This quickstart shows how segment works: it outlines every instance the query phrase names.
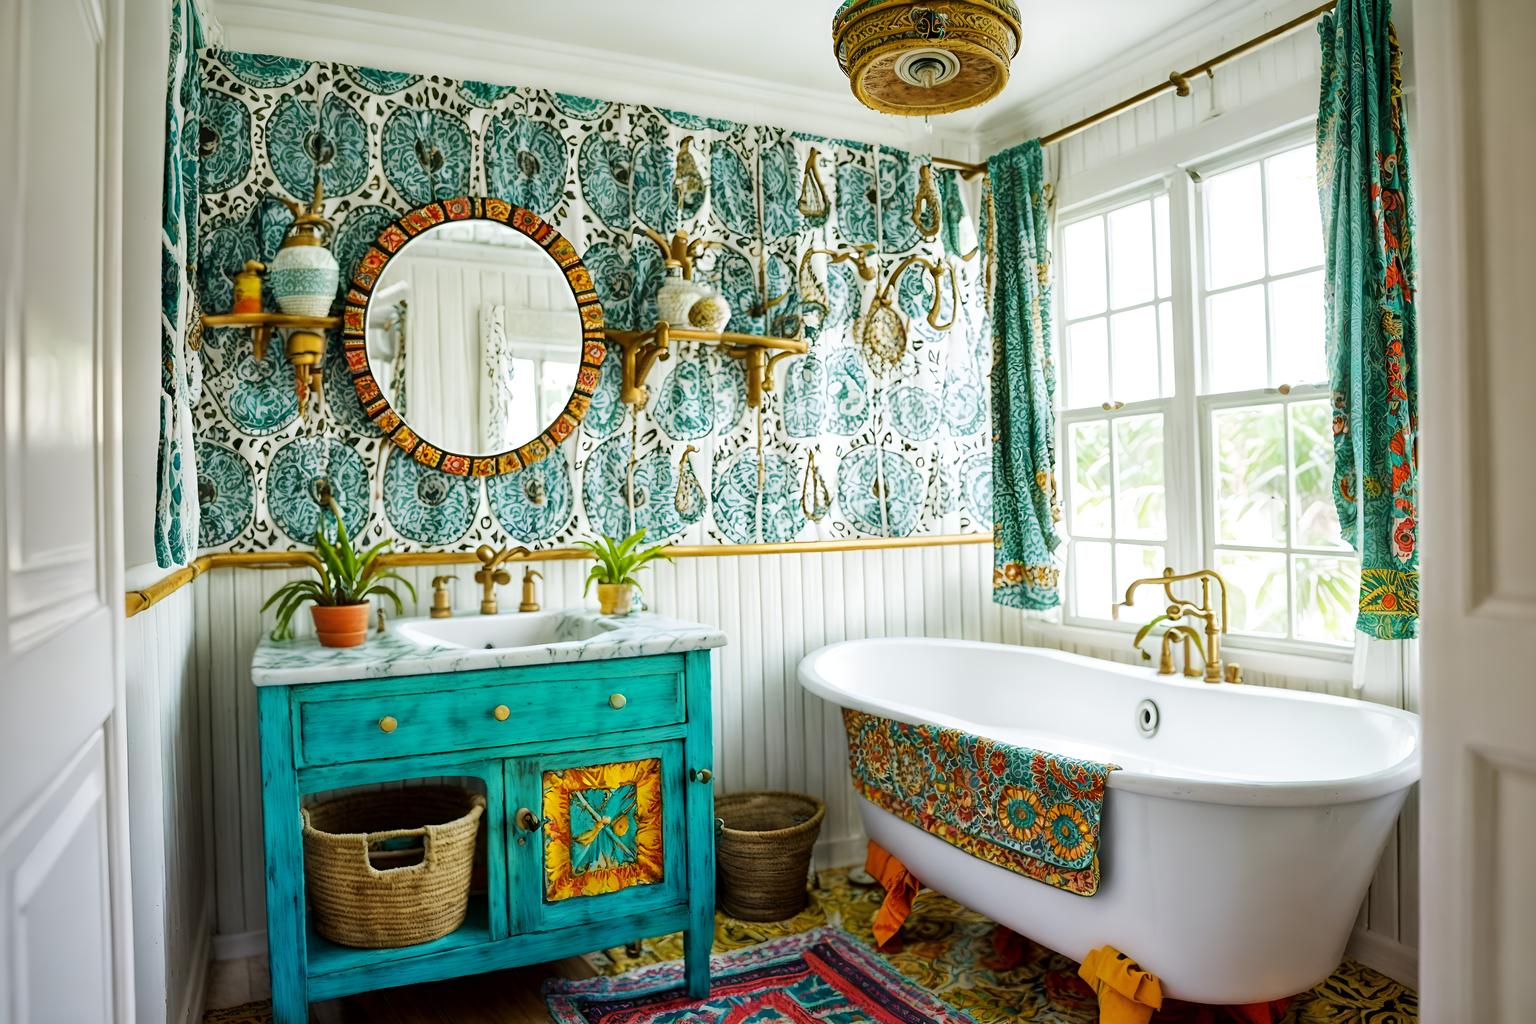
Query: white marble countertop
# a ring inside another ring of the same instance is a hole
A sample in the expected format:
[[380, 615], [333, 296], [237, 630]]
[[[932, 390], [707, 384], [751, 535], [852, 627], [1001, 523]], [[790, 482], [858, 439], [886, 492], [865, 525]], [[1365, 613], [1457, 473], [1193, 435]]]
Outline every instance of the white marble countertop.
[[[411, 619], [391, 620], [384, 635], [372, 633], [363, 645], [351, 648], [323, 648], [313, 636], [278, 642], [264, 634], [252, 658], [251, 679], [256, 686], [289, 685], [459, 672], [508, 667], [600, 660], [686, 652], [724, 646], [728, 638], [716, 627], [640, 612], [624, 617], [609, 617], [588, 609], [573, 609], [552, 614], [558, 621], [554, 639], [522, 646], [486, 649], [425, 639], [412, 627], [426, 629], [449, 620]], [[497, 623], [466, 614], [459, 617], [493, 629]], [[518, 613], [496, 617], [515, 627]]]

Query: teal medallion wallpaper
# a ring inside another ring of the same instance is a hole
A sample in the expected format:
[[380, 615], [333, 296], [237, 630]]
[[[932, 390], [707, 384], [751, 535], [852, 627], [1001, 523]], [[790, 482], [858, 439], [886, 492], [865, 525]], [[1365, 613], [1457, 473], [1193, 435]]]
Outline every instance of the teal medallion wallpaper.
[[[613, 330], [654, 324], [664, 256], [642, 229], [715, 242], [697, 263], [695, 276], [722, 291], [734, 309], [729, 330], [805, 337], [811, 352], [782, 362], [759, 416], [749, 409], [742, 365], [709, 345], [681, 344], [650, 373], [650, 400], [637, 419], [619, 399], [619, 358], [604, 360], [598, 391], [577, 434], [553, 456], [516, 474], [483, 480], [445, 475], [394, 453], [360, 408], [342, 358], [339, 332], [329, 339], [321, 410], [301, 420], [290, 369], [276, 344], [257, 362], [245, 331], [209, 330], [199, 351], [204, 385], [194, 408], [205, 551], [306, 547], [320, 518], [319, 481], [328, 482], [350, 530], [412, 550], [514, 543], [551, 548], [597, 532], [621, 534], [646, 526], [652, 538], [699, 544], [773, 542], [990, 530], [990, 472], [986, 380], [991, 352], [978, 264], [952, 252], [963, 232], [951, 223], [928, 242], [910, 218], [924, 157], [891, 149], [554, 92], [245, 53], [201, 52], [198, 227], [194, 281], [204, 310], [229, 310], [233, 274], [249, 259], [270, 260], [293, 217], [277, 197], [308, 198], [319, 175], [344, 284], [383, 225], [418, 204], [468, 193], [495, 196], [536, 211], [582, 251]], [[920, 266], [903, 275], [890, 293], [907, 326], [907, 351], [896, 366], [866, 360], [859, 333], [872, 298], [903, 258], [913, 254], [947, 262], [957, 272], [959, 310], [943, 288], [940, 323], [954, 315], [954, 329], [937, 332], [926, 320], [934, 282]], [[875, 282], [810, 251], [872, 245]], [[826, 202], [807, 202], [807, 181], [818, 183]]]

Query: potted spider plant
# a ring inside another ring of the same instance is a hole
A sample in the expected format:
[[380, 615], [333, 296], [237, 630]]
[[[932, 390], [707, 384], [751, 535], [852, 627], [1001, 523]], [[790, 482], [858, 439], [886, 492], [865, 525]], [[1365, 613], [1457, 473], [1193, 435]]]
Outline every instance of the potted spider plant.
[[620, 616], [630, 614], [633, 593], [641, 588], [635, 575], [640, 568], [657, 559], [671, 560], [662, 543], [645, 547], [641, 546], [646, 533], [645, 529], [640, 529], [620, 541], [605, 535], [597, 539], [578, 542], [579, 546], [590, 552], [596, 562], [587, 576], [584, 596], [589, 593], [593, 583], [597, 583], [600, 609], [603, 614]]
[[292, 618], [306, 601], [312, 602], [311, 611], [320, 645], [331, 647], [351, 647], [361, 645], [366, 638], [370, 597], [391, 601], [397, 614], [404, 614], [404, 606], [391, 581], [404, 587], [415, 602], [416, 590], [409, 581], [380, 562], [378, 557], [392, 546], [387, 540], [361, 552], [352, 545], [338, 505], [332, 497], [327, 503], [336, 523], [336, 541], [327, 540], [323, 527], [317, 527], [315, 539], [318, 579], [293, 580], [278, 588], [261, 607], [263, 611], [276, 605], [276, 623], [272, 635], [275, 640], [292, 639]]

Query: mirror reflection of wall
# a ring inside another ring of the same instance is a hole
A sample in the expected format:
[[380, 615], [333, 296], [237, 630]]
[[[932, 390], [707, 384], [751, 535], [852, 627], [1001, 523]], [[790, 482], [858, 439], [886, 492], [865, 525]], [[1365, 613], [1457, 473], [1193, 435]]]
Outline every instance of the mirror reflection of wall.
[[478, 455], [503, 452], [530, 441], [558, 416], [572, 395], [582, 355], [581, 321], [573, 295], [558, 265], [538, 245], [511, 227], [488, 220], [438, 225], [413, 239], [390, 261], [373, 292], [368, 309], [368, 350], [371, 367], [390, 404], [422, 439], [445, 450]]

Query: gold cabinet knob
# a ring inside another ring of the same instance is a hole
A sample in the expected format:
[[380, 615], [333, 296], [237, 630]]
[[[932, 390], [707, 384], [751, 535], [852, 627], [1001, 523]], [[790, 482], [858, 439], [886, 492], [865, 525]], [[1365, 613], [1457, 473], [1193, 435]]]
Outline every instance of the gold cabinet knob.
[[497, 721], [506, 721], [510, 715], [510, 708], [506, 705], [502, 704], [495, 707], [493, 711], [493, 715]]
[[378, 726], [381, 731], [385, 733], [392, 733], [398, 728], [398, 722], [396, 718], [392, 716], [385, 716], [378, 721]]
[[616, 710], [624, 708], [627, 703], [627, 698], [621, 693], [614, 693], [609, 698], [608, 702], [611, 707]]
[[690, 774], [692, 779], [700, 783], [706, 784], [711, 782], [713, 777], [712, 771], [707, 768], [693, 769]]

